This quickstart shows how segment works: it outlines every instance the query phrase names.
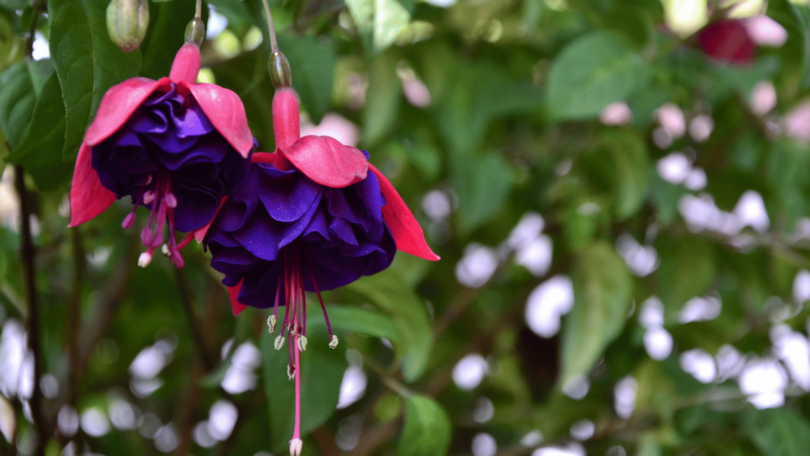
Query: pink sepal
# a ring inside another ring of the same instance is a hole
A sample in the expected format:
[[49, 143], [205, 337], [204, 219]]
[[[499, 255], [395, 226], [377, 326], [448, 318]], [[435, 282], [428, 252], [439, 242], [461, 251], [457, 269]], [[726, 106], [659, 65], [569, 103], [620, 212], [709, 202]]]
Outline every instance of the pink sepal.
[[102, 185], [95, 170], [91, 166], [92, 155], [90, 147], [86, 143], [82, 143], [75, 166], [74, 174], [69, 195], [70, 209], [71, 214], [69, 227], [76, 227], [90, 220], [104, 211], [116, 200], [115, 194]]
[[158, 82], [147, 78], [135, 77], [124, 81], [110, 88], [103, 97], [93, 121], [86, 133], [84, 141], [88, 146], [94, 146], [102, 142], [124, 125], [135, 110], [156, 90], [165, 86], [168, 92], [170, 82], [168, 78], [161, 78]]
[[204, 84], [188, 84], [191, 93], [215, 128], [243, 157], [247, 158], [253, 146], [253, 136], [248, 126], [244, 105], [237, 94], [229, 90], [213, 84], [202, 83]]
[[193, 43], [185, 43], [178, 51], [173, 62], [169, 77], [172, 82], [178, 84], [182, 81], [192, 84], [196, 83], [201, 65], [201, 57], [199, 47]]
[[298, 103], [294, 93], [291, 88], [282, 88], [277, 90], [274, 96], [272, 107], [274, 132], [277, 148], [285, 149], [291, 147], [300, 137], [300, 116]]
[[243, 281], [240, 281], [237, 285], [232, 287], [228, 287], [228, 292], [229, 296], [232, 306], [233, 315], [238, 316], [247, 306], [244, 305], [238, 302], [238, 296], [241, 290], [242, 285]]
[[222, 197], [219, 205], [214, 215], [208, 223], [204, 226], [188, 234], [193, 235], [198, 244], [202, 242], [206, 235], [210, 227], [227, 199], [227, 195]]
[[382, 207], [382, 215], [394, 238], [397, 248], [402, 251], [427, 260], [436, 261], [440, 259], [430, 248], [427, 243], [422, 229], [411, 212], [389, 180], [373, 165], [369, 164], [369, 169], [377, 178], [380, 184], [381, 191], [386, 200], [386, 205]]
[[305, 136], [296, 141], [290, 148], [278, 150], [296, 168], [317, 183], [327, 187], [336, 188], [343, 188], [366, 179], [369, 164], [362, 152], [355, 148], [344, 145], [332, 137], [324, 136]]

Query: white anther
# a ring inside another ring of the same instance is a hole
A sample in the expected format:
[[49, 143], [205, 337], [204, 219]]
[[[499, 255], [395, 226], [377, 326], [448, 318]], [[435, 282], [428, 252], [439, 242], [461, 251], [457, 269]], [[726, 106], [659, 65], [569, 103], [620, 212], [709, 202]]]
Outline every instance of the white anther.
[[169, 208], [175, 208], [177, 205], [177, 200], [174, 194], [169, 192], [164, 195], [164, 200], [166, 204]]
[[275, 340], [274, 346], [275, 350], [279, 351], [283, 346], [285, 340], [283, 336], [279, 334]]
[[288, 365], [287, 368], [287, 372], [288, 378], [290, 381], [294, 380], [295, 376], [295, 372], [293, 367], [290, 365]]
[[269, 333], [271, 334], [275, 333], [275, 329], [277, 320], [275, 315], [270, 315], [267, 320], [267, 324], [269, 328]]
[[332, 349], [335, 349], [338, 345], [338, 339], [336, 335], [332, 335], [329, 343], [329, 347]]
[[153, 177], [152, 174], [150, 174], [147, 176], [146, 183], [145, 181], [144, 185], [148, 185], [153, 181]]
[[161, 248], [162, 253], [166, 256], [170, 256], [171, 254], [171, 253], [167, 244], [163, 244]]
[[144, 204], [149, 204], [153, 202], [155, 197], [155, 193], [151, 190], [149, 190], [145, 192], [143, 196], [143, 200]]
[[302, 335], [301, 334], [298, 338], [298, 347], [301, 352], [306, 351], [307, 345], [307, 340], [306, 336]]
[[142, 267], [143, 268], [147, 267], [150, 263], [152, 259], [152, 254], [148, 252], [143, 252], [139, 257], [138, 262], [138, 266]]
[[290, 442], [290, 456], [300, 456], [302, 452], [303, 442], [301, 439], [292, 439]]
[[292, 327], [289, 331], [290, 333], [290, 337], [292, 337], [296, 335], [297, 331], [297, 325], [293, 326]]

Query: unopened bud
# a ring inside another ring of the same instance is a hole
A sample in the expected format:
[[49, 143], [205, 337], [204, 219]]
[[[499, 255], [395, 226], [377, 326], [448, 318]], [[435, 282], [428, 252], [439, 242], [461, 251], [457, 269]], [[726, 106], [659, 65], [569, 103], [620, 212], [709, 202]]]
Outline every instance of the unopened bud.
[[329, 348], [334, 349], [338, 346], [338, 339], [336, 335], [332, 335], [329, 344]]
[[283, 347], [285, 339], [282, 335], [280, 335], [275, 339], [274, 346], [275, 350], [278, 351]]
[[298, 338], [298, 347], [301, 352], [306, 351], [307, 345], [307, 340], [306, 336], [302, 335], [301, 334]]
[[290, 381], [294, 380], [295, 376], [295, 369], [292, 365], [288, 365], [287, 370], [287, 374]]
[[276, 50], [271, 53], [268, 64], [271, 78], [275, 88], [287, 87], [291, 87], [291, 72], [289, 63], [284, 54], [277, 50]]
[[149, 6], [147, 0], [112, 0], [107, 8], [106, 15], [108, 32], [113, 43], [120, 49], [125, 52], [131, 52], [138, 49], [146, 34], [149, 22]]
[[275, 333], [275, 330], [277, 319], [275, 315], [270, 315], [267, 320], [267, 324], [269, 328], [269, 333], [271, 334]]
[[206, 33], [204, 24], [200, 18], [194, 18], [187, 26], [185, 32], [185, 42], [190, 43], [195, 43], [199, 46], [201, 46], [204, 40]]

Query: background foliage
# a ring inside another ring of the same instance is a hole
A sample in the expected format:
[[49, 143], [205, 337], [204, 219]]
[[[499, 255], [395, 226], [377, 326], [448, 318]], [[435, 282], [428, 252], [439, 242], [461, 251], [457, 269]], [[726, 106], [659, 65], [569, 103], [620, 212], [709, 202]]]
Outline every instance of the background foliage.
[[[310, 347], [303, 360], [305, 454], [497, 455], [805, 455], [810, 444], [810, 359], [805, 302], [809, 298], [810, 108], [803, 104], [809, 92], [807, 5], [778, 0], [732, 8], [715, 2], [658, 0], [466, 0], [427, 3], [413, 0], [293, 0], [272, 4], [281, 49], [288, 56], [307, 123], [330, 127], [372, 153], [372, 162], [388, 175], [418, 217], [442, 261], [432, 264], [400, 253], [391, 269], [326, 295], [341, 342], [338, 350], [328, 350], [320, 312], [312, 312]], [[128, 207], [121, 203], [81, 228], [68, 230], [66, 195], [77, 149], [105, 90], [129, 76], [166, 76], [195, 7], [192, 0], [151, 1], [149, 31], [140, 49], [125, 55], [110, 42], [104, 19], [107, 0], [0, 0], [0, 153], [7, 165], [0, 188], [0, 298], [3, 324], [0, 339], [0, 451], [6, 454], [207, 455], [285, 454], [292, 427], [293, 390], [285, 375], [286, 356], [273, 350], [263, 312], [251, 309], [233, 319], [224, 289], [200, 246], [190, 247], [181, 272], [159, 257], [146, 269], [136, 268], [138, 236], [119, 227]], [[258, 1], [213, 0], [201, 77], [232, 89], [243, 98], [252, 130], [263, 150], [273, 150], [270, 80]], [[757, 20], [782, 39], [760, 39], [752, 57], [731, 62], [711, 57], [699, 43], [707, 37], [733, 47], [757, 37], [752, 28]], [[749, 15], [743, 36], [703, 27], [729, 15]], [[33, 59], [26, 59], [26, 31], [36, 31]], [[24, 279], [28, 267], [36, 268], [31, 292]]]

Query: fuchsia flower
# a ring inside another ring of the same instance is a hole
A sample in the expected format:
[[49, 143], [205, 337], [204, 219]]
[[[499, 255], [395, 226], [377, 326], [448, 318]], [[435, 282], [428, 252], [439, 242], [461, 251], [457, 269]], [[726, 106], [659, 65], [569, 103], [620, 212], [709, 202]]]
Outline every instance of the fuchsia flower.
[[[290, 338], [288, 375], [295, 380], [296, 400], [295, 429], [290, 449], [292, 456], [301, 452], [299, 351], [306, 350], [306, 291], [317, 293], [330, 336], [330, 347], [335, 348], [339, 340], [332, 333], [320, 291], [333, 289], [387, 268], [391, 263], [397, 249], [433, 261], [439, 259], [427, 245], [421, 227], [392, 185], [381, 172], [368, 162], [368, 154], [329, 137], [311, 136], [300, 137], [298, 104], [288, 81], [281, 81], [272, 102], [276, 153], [254, 153], [248, 176], [226, 199], [204, 238], [213, 255], [211, 266], [226, 275], [223, 283], [228, 285], [234, 316], [247, 307], [275, 308], [268, 320], [270, 332], [275, 332], [279, 306], [285, 306], [285, 316], [275, 346], [278, 351], [284, 345], [285, 334]], [[277, 50], [273, 58], [284, 58]]]
[[[134, 206], [133, 211], [124, 219], [122, 226], [126, 229], [134, 225], [136, 208], [141, 204], [150, 210], [149, 222], [141, 233], [141, 241], [147, 249], [138, 262], [145, 267], [151, 259], [153, 250], [163, 244], [164, 223], [169, 225], [169, 242], [162, 248], [178, 268], [184, 265], [179, 251], [193, 236], [195, 232], [211, 222], [222, 200], [247, 174], [255, 141], [248, 127], [243, 104], [236, 94], [217, 85], [196, 83], [201, 61], [199, 46], [193, 42], [187, 42], [177, 53], [169, 76], [156, 81], [139, 77], [129, 79], [111, 88], [104, 96], [94, 120], [87, 131], [78, 156], [70, 192], [71, 217], [69, 227], [75, 227], [95, 217], [106, 209], [117, 199], [130, 195]], [[174, 231], [191, 232], [179, 245], [176, 241]]]
[[756, 46], [743, 20], [735, 19], [723, 19], [707, 25], [697, 33], [697, 40], [704, 52], [713, 58], [739, 64], [746, 64], [751, 62], [754, 57]]

